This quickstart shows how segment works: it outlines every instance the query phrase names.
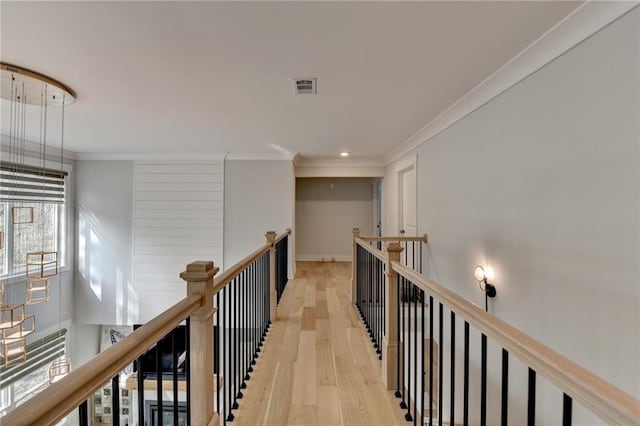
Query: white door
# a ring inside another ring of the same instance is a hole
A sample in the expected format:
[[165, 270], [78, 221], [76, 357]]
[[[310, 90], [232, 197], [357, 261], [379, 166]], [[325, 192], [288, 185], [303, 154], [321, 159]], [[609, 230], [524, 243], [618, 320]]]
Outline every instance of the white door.
[[400, 171], [399, 182], [400, 180], [400, 218], [399, 231], [401, 235], [408, 236], [417, 236], [416, 211], [416, 178], [415, 167], [411, 166], [412, 167]]
[[[416, 200], [416, 176], [415, 163], [399, 171], [398, 175], [399, 187], [399, 234], [402, 236], [417, 236], [417, 224], [416, 219], [417, 215]], [[414, 257], [419, 257], [415, 250], [415, 243], [408, 242], [403, 242], [402, 244], [404, 251], [401, 256], [402, 262], [408, 266], [414, 267]]]

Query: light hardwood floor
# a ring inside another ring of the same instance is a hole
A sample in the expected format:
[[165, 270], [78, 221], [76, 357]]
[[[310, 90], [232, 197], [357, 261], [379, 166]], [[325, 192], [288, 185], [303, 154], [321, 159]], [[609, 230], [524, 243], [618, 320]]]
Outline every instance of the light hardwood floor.
[[350, 301], [351, 262], [298, 262], [296, 279], [289, 281], [278, 310], [278, 319], [272, 325], [261, 354], [238, 411], [235, 425], [300, 425], [304, 424], [323, 425], [381, 425], [406, 424], [396, 398], [381, 382], [380, 363], [358, 315]]

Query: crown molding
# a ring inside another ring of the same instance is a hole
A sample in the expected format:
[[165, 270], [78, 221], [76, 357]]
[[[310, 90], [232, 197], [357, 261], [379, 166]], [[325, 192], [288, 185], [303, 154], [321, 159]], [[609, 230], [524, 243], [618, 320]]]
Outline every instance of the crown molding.
[[121, 160], [144, 161], [209, 161], [232, 160], [280, 160], [293, 161], [294, 154], [266, 153], [253, 153], [247, 154], [225, 153], [98, 153], [80, 152], [75, 154], [74, 158], [78, 160], [92, 161], [114, 161]]
[[282, 160], [293, 161], [297, 154], [298, 153], [247, 153], [243, 154], [235, 153], [228, 153], [225, 160]]
[[220, 161], [226, 159], [227, 153], [97, 153], [79, 152], [75, 154], [75, 159], [83, 161], [196, 161]]
[[381, 159], [328, 159], [306, 158], [298, 156], [294, 160], [294, 164], [298, 167], [385, 167], [385, 162]]
[[385, 158], [386, 166], [399, 159], [506, 91], [616, 20], [639, 5], [638, 1], [623, 2], [589, 1], [579, 7], [532, 43], [465, 95], [433, 119], [424, 127], [389, 153]]
[[295, 177], [313, 177], [317, 178], [326, 177], [330, 178], [347, 177], [357, 177], [376, 178], [384, 176], [386, 169], [384, 163], [381, 159], [327, 159], [297, 158], [295, 164]]
[[[24, 144], [24, 151], [20, 154], [24, 153], [25, 155], [38, 158], [41, 154], [41, 144], [32, 141], [26, 140], [20, 143]], [[47, 144], [46, 156], [48, 160], [55, 161], [59, 161], [60, 157], [60, 147], [55, 147]], [[10, 137], [5, 134], [0, 134], [0, 151], [5, 154], [11, 155], [11, 149], [9, 141]], [[63, 149], [63, 157], [65, 160], [76, 160], [76, 152]]]

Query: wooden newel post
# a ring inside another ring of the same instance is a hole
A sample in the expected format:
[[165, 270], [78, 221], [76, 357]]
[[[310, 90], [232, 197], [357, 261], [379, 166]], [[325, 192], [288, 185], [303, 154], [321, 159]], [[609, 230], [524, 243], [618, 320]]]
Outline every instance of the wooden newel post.
[[397, 363], [398, 357], [403, 356], [400, 352], [399, 347], [398, 301], [398, 274], [392, 268], [391, 262], [399, 262], [403, 248], [398, 242], [389, 242], [387, 246], [386, 277], [387, 276], [385, 291], [385, 326], [386, 334], [383, 338], [382, 345], [382, 379], [388, 390], [396, 389], [398, 381]]
[[210, 261], [197, 261], [187, 265], [186, 270], [180, 274], [181, 278], [187, 282], [187, 295], [203, 295], [203, 303], [190, 317], [190, 361], [191, 411], [191, 420], [193, 425], [208, 425], [214, 415], [214, 351], [218, 349], [214, 347], [213, 330], [213, 315], [216, 311], [213, 305], [214, 289], [213, 277], [220, 270]]
[[360, 237], [360, 228], [353, 228], [352, 231], [353, 236], [352, 239], [353, 250], [352, 255], [352, 270], [351, 293], [351, 299], [353, 304], [357, 304], [357, 244], [355, 239]]
[[277, 303], [276, 280], [276, 249], [275, 245], [276, 233], [275, 231], [268, 231], [265, 235], [267, 243], [271, 245], [270, 250], [269, 262], [270, 266], [270, 274], [269, 278], [270, 282], [269, 286], [270, 290], [269, 292], [270, 296], [270, 321], [273, 322], [276, 320], [276, 307]]

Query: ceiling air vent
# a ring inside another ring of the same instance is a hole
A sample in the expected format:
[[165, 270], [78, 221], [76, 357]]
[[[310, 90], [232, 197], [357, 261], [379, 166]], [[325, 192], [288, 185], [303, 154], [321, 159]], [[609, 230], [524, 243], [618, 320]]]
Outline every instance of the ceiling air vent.
[[294, 79], [294, 83], [295, 93], [299, 95], [306, 94], [317, 94], [317, 78], [307, 78], [305, 79]]

